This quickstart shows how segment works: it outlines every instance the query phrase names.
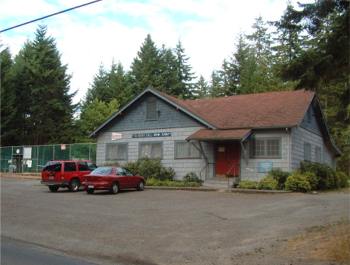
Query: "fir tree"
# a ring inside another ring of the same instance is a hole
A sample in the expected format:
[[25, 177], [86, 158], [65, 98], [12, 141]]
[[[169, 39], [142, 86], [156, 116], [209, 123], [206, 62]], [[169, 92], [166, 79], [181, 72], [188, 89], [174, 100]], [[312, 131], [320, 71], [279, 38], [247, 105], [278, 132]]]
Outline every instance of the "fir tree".
[[66, 74], [67, 66], [61, 64], [60, 55], [56, 47], [55, 40], [51, 37], [46, 36], [46, 26], [40, 26], [37, 30], [33, 41], [28, 41], [21, 50], [15, 59], [14, 74], [17, 102], [19, 105], [16, 121], [21, 128], [21, 135], [18, 135], [17, 144], [41, 144], [63, 142], [70, 142], [73, 136], [72, 119], [74, 108], [72, 101], [73, 94], [69, 94], [70, 76]]
[[160, 67], [161, 63], [161, 56], [159, 51], [152, 39], [150, 35], [148, 34], [139, 51], [131, 66], [131, 74], [134, 80], [134, 94], [138, 94], [149, 86], [161, 89], [161, 79], [160, 77], [161, 71]]
[[[10, 48], [6, 48], [0, 52], [0, 67], [1, 71], [0, 82], [0, 92], [1, 100], [0, 98], [1, 112], [1, 120], [0, 124], [1, 138], [0, 142], [2, 146], [11, 145], [16, 144], [16, 137], [19, 132], [17, 128], [15, 119], [17, 112], [17, 107], [16, 96], [15, 91], [13, 85], [13, 81], [12, 71], [13, 63], [9, 49]], [[1, 50], [1, 44], [0, 47]]]

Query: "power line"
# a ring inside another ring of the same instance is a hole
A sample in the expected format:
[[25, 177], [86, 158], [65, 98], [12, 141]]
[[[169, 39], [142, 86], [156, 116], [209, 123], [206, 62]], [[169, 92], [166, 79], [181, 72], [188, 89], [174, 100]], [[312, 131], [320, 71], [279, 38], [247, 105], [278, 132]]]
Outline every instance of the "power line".
[[19, 27], [35, 22], [50, 17], [63, 13], [76, 9], [82, 7], [92, 4], [102, 1], [103, 0], [97, 0], [93, 1], [76, 6], [54, 13], [48, 15], [32, 20], [16, 25], [11, 27], [0, 30], [0, 33], [13, 29]]

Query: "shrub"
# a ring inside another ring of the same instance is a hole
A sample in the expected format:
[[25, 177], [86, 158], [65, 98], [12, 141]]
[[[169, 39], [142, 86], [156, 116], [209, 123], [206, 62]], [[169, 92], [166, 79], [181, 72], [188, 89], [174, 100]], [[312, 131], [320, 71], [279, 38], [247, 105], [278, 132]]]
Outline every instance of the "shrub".
[[274, 190], [278, 189], [278, 181], [273, 178], [274, 177], [268, 176], [264, 178], [258, 183], [258, 189], [270, 190]]
[[337, 182], [337, 186], [340, 188], [350, 187], [349, 186], [349, 176], [342, 172], [338, 171], [336, 173]]
[[192, 172], [190, 172], [186, 174], [183, 178], [184, 181], [189, 182], [193, 182], [202, 183], [203, 181], [198, 177], [196, 173]]
[[135, 162], [130, 162], [126, 164], [125, 165], [125, 169], [126, 168], [134, 174], [138, 174], [141, 175], [147, 179], [149, 178], [153, 178], [163, 180], [172, 180], [175, 175], [175, 171], [171, 168], [169, 167], [167, 168], [162, 165], [160, 159], [141, 158], [143, 159], [140, 159]]
[[330, 167], [326, 165], [322, 164], [305, 161], [302, 161], [300, 169], [301, 173], [310, 172], [314, 173], [319, 179], [318, 186], [317, 184], [317, 189], [324, 190], [324, 189], [328, 189], [337, 188], [337, 179], [335, 171]]
[[310, 183], [311, 190], [317, 190], [319, 183], [320, 179], [315, 173], [311, 172], [305, 172], [301, 174], [304, 175], [309, 183]]
[[285, 172], [280, 169], [272, 169], [268, 174], [267, 176], [269, 176], [276, 180], [278, 183], [278, 188], [282, 190], [283, 188], [284, 190], [286, 180], [290, 174], [289, 172]]
[[296, 191], [306, 192], [311, 190], [311, 186], [309, 181], [308, 180], [307, 176], [299, 172], [294, 172], [294, 173], [290, 175], [287, 179], [285, 183], [285, 187], [287, 190]]
[[192, 182], [173, 180], [163, 180], [152, 178], [148, 178], [146, 184], [148, 186], [158, 186], [177, 187], [199, 187], [200, 185], [201, 184], [196, 182]]
[[257, 189], [258, 183], [257, 181], [243, 180], [239, 182], [238, 187], [238, 188], [247, 189]]

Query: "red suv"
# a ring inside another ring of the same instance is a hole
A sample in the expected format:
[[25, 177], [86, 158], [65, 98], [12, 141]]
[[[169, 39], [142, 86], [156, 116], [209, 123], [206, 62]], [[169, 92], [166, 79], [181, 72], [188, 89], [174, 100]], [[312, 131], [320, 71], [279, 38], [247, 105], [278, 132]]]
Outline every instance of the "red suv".
[[88, 174], [97, 167], [90, 161], [80, 161], [68, 160], [66, 161], [49, 161], [45, 166], [42, 171], [41, 175], [42, 179], [41, 183], [48, 186], [51, 192], [55, 192], [61, 187], [68, 187], [70, 191], [78, 191], [82, 181], [82, 177]]

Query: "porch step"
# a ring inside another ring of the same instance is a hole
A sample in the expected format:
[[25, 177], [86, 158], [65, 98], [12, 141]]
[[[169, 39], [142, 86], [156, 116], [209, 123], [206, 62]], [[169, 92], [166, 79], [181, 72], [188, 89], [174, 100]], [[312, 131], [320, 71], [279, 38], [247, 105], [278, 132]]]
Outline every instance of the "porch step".
[[206, 187], [221, 189], [227, 189], [230, 184], [230, 186], [232, 185], [232, 181], [230, 178], [230, 182], [229, 185], [227, 179], [221, 178], [211, 178], [213, 179], [208, 179], [204, 181], [203, 186]]

